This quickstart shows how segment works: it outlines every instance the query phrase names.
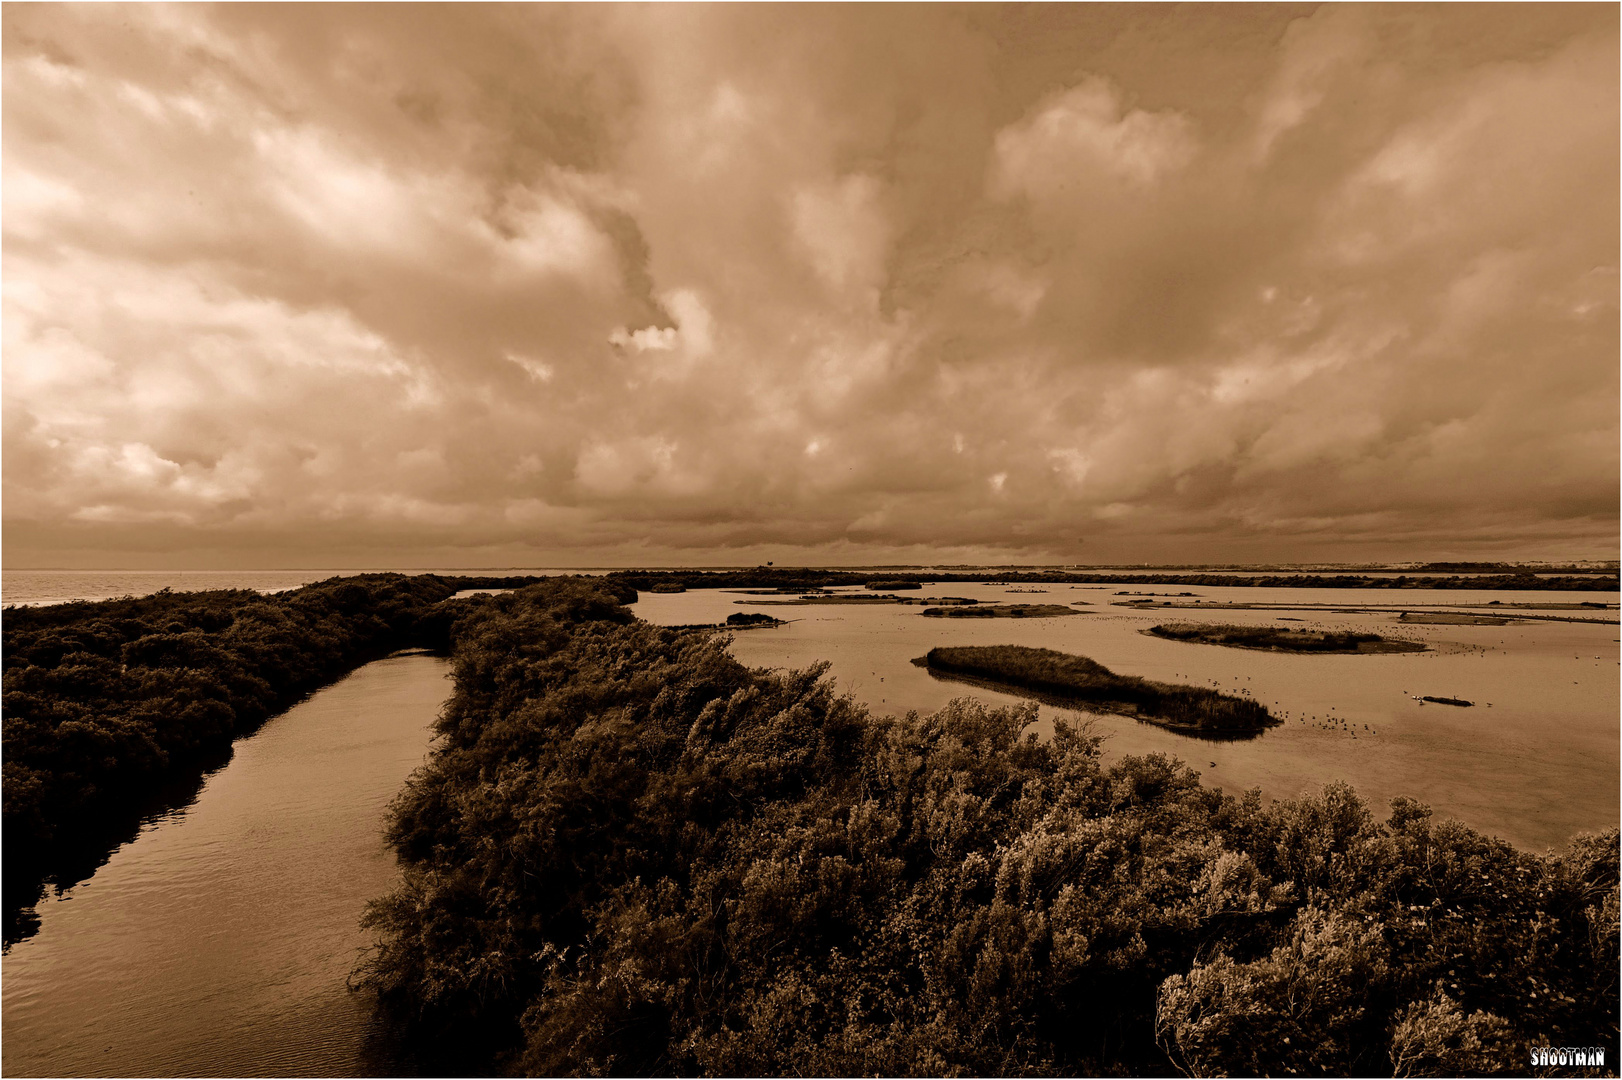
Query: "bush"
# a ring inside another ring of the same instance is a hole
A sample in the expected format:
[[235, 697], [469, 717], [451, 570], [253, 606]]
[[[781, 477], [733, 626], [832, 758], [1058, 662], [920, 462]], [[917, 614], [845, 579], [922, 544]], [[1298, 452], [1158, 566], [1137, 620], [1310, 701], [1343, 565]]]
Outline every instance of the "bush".
[[[315, 688], [382, 654], [409, 645], [448, 646], [457, 617], [482, 610], [475, 602], [441, 603], [461, 587], [511, 587], [536, 578], [465, 579], [374, 574], [337, 578], [271, 596], [240, 589], [182, 594], [165, 591], [144, 598], [6, 609], [4, 616], [4, 839], [6, 850], [8, 929], [11, 905], [33, 900], [19, 884], [44, 873], [44, 863], [72, 854], [80, 841], [106, 834], [109, 825], [132, 817], [161, 783], [196, 774], [228, 750], [231, 742]], [[636, 592], [623, 585], [600, 584], [583, 594], [580, 603], [616, 610]]]
[[[1280, 723], [1258, 702], [1199, 687], [1154, 682], [1135, 677], [1118, 675], [1088, 658], [1052, 650], [1015, 646], [967, 646], [932, 648], [923, 660], [931, 669], [960, 674], [1101, 707], [1127, 706], [1144, 718], [1206, 732], [1252, 732]], [[987, 609], [967, 609], [966, 614], [982, 613]]]
[[1522, 1072], [1521, 1046], [1606, 1044], [1615, 1036], [1617, 835], [1578, 840], [1564, 856], [1528, 856], [1400, 800], [1383, 824], [1344, 786], [1265, 808], [1255, 791], [1237, 799], [1202, 787], [1186, 765], [1159, 754], [1104, 763], [1096, 738], [1060, 719], [1048, 743], [1023, 733], [1036, 707], [994, 708], [961, 698], [935, 714], [877, 717], [833, 691], [820, 666], [794, 673], [744, 669], [709, 635], [679, 633], [531, 592], [485, 611], [459, 634], [455, 693], [440, 722], [438, 749], [394, 804], [389, 835], [403, 862], [402, 885], [367, 911], [378, 942], [360, 977], [418, 1038], [466, 1063], [469, 1047], [498, 1051], [497, 1067], [534, 1074], [963, 1075], [1314, 1071], [1340, 1074], [1472, 1068], [1515, 1046], [1497, 1067]]

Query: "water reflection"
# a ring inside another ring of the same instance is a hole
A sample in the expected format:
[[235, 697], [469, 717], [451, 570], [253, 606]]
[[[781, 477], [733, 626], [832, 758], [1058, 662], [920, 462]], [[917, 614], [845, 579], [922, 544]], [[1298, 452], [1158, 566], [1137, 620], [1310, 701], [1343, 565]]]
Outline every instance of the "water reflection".
[[357, 922], [366, 902], [390, 889], [398, 870], [380, 835], [384, 808], [428, 750], [431, 723], [449, 690], [444, 660], [418, 654], [377, 661], [314, 695], [239, 743], [231, 764], [208, 777], [192, 805], [148, 821], [88, 879], [40, 902], [38, 934], [13, 945], [4, 960], [1, 1067], [6, 1075], [341, 1075], [409, 1073], [414, 1063], [392, 1056], [395, 1040], [371, 1036], [377, 1022], [369, 1001], [350, 993], [345, 982], [366, 940]]
[[58, 898], [93, 876], [122, 846], [136, 839], [145, 827], [180, 813], [196, 799], [210, 775], [230, 762], [234, 748], [226, 746], [200, 760], [198, 773], [168, 778], [134, 806], [106, 811], [101, 818], [83, 827], [72, 843], [58, 845], [47, 863], [33, 871], [7, 866], [3, 890], [3, 943], [0, 953], [9, 953], [12, 944], [36, 934], [41, 922], [35, 906], [48, 894]]

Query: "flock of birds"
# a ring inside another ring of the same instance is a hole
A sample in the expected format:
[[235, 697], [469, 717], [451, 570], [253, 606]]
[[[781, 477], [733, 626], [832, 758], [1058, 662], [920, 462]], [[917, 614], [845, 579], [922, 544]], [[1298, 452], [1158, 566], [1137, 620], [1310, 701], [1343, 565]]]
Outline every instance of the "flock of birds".
[[[1299, 724], [1320, 730], [1346, 734], [1356, 741], [1360, 730], [1365, 738], [1377, 736], [1379, 731], [1369, 723], [1356, 721], [1337, 713], [1336, 706], [1329, 706], [1327, 712], [1322, 715], [1303, 711], [1299, 713], [1286, 709], [1276, 714], [1286, 720], [1295, 719]], [[1225, 686], [1220, 679], [1202, 679], [1214, 689], [1257, 700], [1249, 688], [1243, 686], [1233, 687]], [[1424, 696], [1411, 694], [1406, 690], [1400, 692], [1422, 706], [1426, 703]], [[1479, 646], [1467, 646], [1465, 650], [1487, 652]], [[1174, 672], [1175, 677], [1191, 679], [1195, 676]], [[1573, 660], [1583, 661], [1582, 655], [1574, 655]], [[1493, 702], [1483, 702], [1486, 707], [1493, 708]], [[1593, 655], [1594, 662], [1602, 660], [1601, 656]], [[1233, 682], [1239, 682], [1239, 676], [1231, 676]], [[1210, 761], [1211, 767], [1216, 767], [1218, 762]], [[1281, 703], [1275, 700], [1272, 705], [1276, 707]], [[1251, 676], [1244, 676], [1245, 681], [1250, 681]]]
[[[1290, 710], [1284, 710], [1276, 714], [1286, 720], [1295, 718], [1301, 725], [1309, 725], [1317, 729], [1347, 733], [1354, 739], [1358, 738], [1358, 723], [1343, 716], [1335, 715], [1336, 706], [1329, 706], [1329, 711], [1321, 716], [1315, 713], [1295, 713]], [[1226, 693], [1233, 693], [1251, 700], [1258, 700], [1248, 687], [1225, 687], [1219, 679], [1208, 679], [1209, 684], [1214, 688]], [[1368, 736], [1378, 735], [1378, 731], [1367, 723], [1362, 723], [1360, 728]], [[1178, 673], [1174, 673], [1178, 678], [1194, 678]], [[1233, 681], [1238, 682], [1240, 676], [1232, 676]], [[1245, 681], [1251, 681], [1251, 676], [1244, 676]], [[1272, 705], [1276, 707], [1281, 703], [1275, 700]]]

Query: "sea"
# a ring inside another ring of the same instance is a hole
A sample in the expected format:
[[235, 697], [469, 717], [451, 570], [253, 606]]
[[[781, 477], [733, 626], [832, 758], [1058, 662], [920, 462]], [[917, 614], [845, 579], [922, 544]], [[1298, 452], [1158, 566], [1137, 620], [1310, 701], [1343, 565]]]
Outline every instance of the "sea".
[[25, 606], [146, 596], [164, 589], [185, 592], [246, 588], [262, 593], [277, 593], [336, 577], [389, 572], [482, 576], [586, 574], [599, 574], [607, 571], [558, 568], [503, 567], [499, 568], [425, 568], [400, 571], [370, 568], [354, 569], [186, 570], [0, 570], [0, 604]]

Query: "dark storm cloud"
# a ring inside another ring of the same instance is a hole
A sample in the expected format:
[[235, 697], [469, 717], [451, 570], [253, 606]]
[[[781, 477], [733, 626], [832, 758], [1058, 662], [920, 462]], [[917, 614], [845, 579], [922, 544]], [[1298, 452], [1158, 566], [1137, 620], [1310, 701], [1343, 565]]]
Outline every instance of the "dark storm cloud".
[[12, 7], [4, 26], [5, 506], [8, 562], [49, 562], [64, 552], [222, 551], [264, 561], [339, 551], [392, 560], [735, 561], [774, 551], [807, 561], [982, 558], [1378, 558], [1417, 554], [1602, 555], [1615, 550], [1617, 501], [1617, 27], [1614, 7], [547, 7]]

